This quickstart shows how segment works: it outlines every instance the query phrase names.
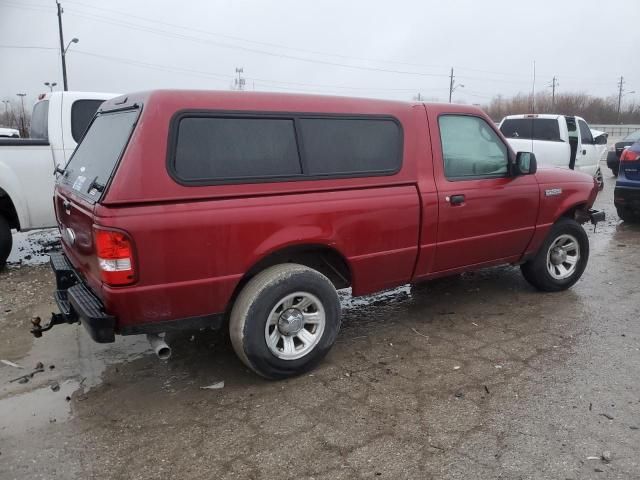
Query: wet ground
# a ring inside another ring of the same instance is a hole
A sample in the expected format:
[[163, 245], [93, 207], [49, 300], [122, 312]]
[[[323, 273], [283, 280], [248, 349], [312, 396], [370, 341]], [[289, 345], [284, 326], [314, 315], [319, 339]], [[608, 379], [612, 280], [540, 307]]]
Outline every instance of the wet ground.
[[[349, 479], [353, 478], [538, 479], [640, 479], [640, 228], [619, 223], [612, 205], [613, 180], [609, 178], [596, 206], [605, 209], [609, 219], [595, 231], [588, 225], [592, 257], [582, 280], [570, 291], [549, 295], [536, 292], [523, 280], [517, 268], [497, 268], [414, 287], [404, 287], [373, 298], [351, 299], [344, 293], [344, 327], [334, 348], [315, 372], [289, 381], [267, 382], [248, 372], [235, 357], [224, 335], [210, 332], [179, 336], [172, 341], [175, 356], [166, 364], [157, 360], [144, 339], [129, 336], [109, 345], [94, 344], [80, 326], [59, 326], [35, 341], [27, 331], [32, 315], [46, 316], [54, 307], [50, 299], [53, 281], [46, 266], [14, 264], [0, 275], [0, 357], [24, 368], [0, 364], [0, 479], [13, 479], [280, 478]], [[26, 384], [10, 380], [33, 371], [39, 361], [43, 365]], [[200, 388], [224, 380], [224, 389]]]

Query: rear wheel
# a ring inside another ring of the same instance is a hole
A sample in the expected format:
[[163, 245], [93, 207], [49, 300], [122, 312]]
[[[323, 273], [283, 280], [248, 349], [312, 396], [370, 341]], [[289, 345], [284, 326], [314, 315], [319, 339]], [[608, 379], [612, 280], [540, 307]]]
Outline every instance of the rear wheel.
[[561, 218], [552, 227], [544, 243], [534, 258], [521, 265], [521, 270], [526, 280], [539, 290], [552, 292], [568, 289], [578, 281], [586, 267], [589, 255], [589, 242], [585, 231], [575, 220], [567, 218]]
[[317, 271], [298, 264], [281, 264], [266, 269], [250, 280], [240, 293], [231, 311], [230, 324], [230, 335], [233, 347], [240, 359], [257, 374], [272, 379], [280, 379], [304, 373], [314, 367], [327, 353], [336, 339], [340, 326], [340, 305], [337, 293], [329, 279]]
[[619, 172], [619, 167], [617, 166], [613, 167], [611, 167], [611, 169], [613, 176], [617, 177]]
[[7, 259], [12, 249], [12, 235], [10, 226], [6, 219], [2, 216], [0, 216], [0, 270], [4, 267]]

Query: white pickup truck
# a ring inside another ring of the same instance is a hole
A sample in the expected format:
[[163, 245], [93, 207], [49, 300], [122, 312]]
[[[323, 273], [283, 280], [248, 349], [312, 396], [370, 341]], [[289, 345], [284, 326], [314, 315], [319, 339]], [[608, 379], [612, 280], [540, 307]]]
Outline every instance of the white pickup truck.
[[523, 114], [506, 116], [499, 124], [499, 129], [507, 139], [514, 151], [529, 151], [534, 153], [539, 164], [578, 170], [587, 173], [596, 179], [601, 190], [604, 184], [600, 164], [603, 149], [601, 143], [606, 144], [606, 135], [594, 137], [590, 128], [585, 120], [579, 117], [550, 114]]
[[54, 172], [57, 167], [64, 167], [100, 105], [117, 94], [77, 92], [54, 92], [42, 95], [34, 106], [31, 121], [31, 138], [0, 138], [0, 269], [4, 265], [13, 245], [11, 229], [24, 230], [56, 226], [52, 197], [55, 179]]

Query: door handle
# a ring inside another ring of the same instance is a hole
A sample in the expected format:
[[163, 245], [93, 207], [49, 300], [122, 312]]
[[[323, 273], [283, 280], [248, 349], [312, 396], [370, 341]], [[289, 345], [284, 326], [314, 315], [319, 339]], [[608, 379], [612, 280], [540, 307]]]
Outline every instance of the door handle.
[[465, 200], [465, 195], [463, 194], [454, 194], [456, 195], [447, 196], [446, 199], [452, 206], [459, 205], [463, 204]]
[[582, 152], [583, 155], [586, 155], [587, 153], [586, 149], [583, 149]]

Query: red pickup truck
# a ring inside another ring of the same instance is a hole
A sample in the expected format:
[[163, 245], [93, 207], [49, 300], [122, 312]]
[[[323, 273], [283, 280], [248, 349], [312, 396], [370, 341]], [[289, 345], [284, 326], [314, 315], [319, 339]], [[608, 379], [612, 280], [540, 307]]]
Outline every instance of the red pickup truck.
[[526, 279], [539, 290], [556, 291], [568, 288], [580, 278], [588, 261], [589, 243], [580, 223], [603, 220], [604, 214], [591, 209], [598, 188], [591, 176], [561, 169], [537, 170], [534, 154], [522, 152], [516, 155], [485, 113], [470, 106], [409, 103], [363, 99], [244, 92], [154, 91], [127, 95], [105, 102], [57, 182], [54, 201], [64, 252], [50, 258], [57, 280], [55, 299], [62, 313], [54, 314], [47, 325], [34, 324], [35, 336], [59, 323], [81, 321], [97, 342], [112, 342], [115, 334], [147, 334], [161, 357], [171, 352], [160, 336], [172, 330], [228, 326], [235, 351], [247, 366], [267, 378], [284, 378], [310, 369], [325, 355], [335, 341], [340, 325], [340, 305], [336, 289], [351, 287], [354, 295], [363, 295], [405, 284], [499, 264], [519, 264]]

